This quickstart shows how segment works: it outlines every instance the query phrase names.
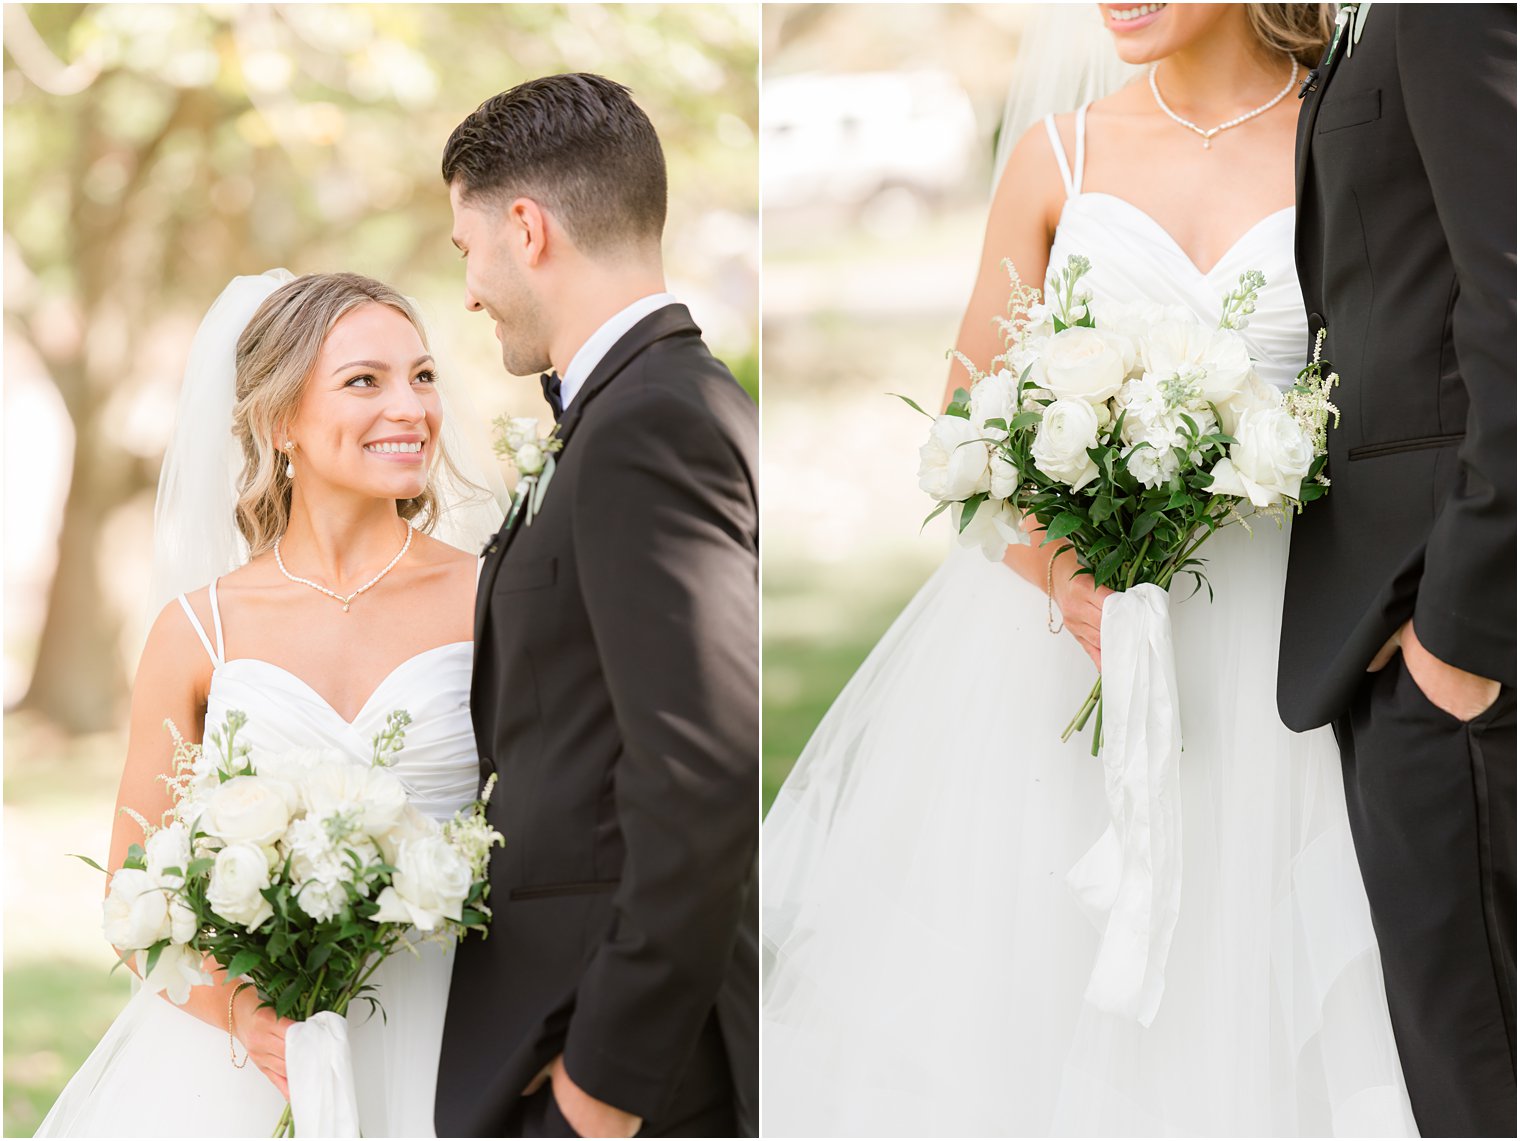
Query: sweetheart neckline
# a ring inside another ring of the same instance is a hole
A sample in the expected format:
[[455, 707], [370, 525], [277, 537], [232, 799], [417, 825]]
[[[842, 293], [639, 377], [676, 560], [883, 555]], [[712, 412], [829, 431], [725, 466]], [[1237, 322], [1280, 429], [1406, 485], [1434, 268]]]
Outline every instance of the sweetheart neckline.
[[[1207, 270], [1200, 268], [1172, 234], [1152, 215], [1134, 203], [1117, 195], [1099, 191], [1082, 191], [1066, 200], [1066, 205], [1080, 198], [1101, 198], [1119, 203], [1150, 224], [1171, 246], [1202, 280], [1207, 281], [1219, 267], [1225, 263], [1247, 239], [1266, 224], [1286, 213], [1292, 215], [1296, 207], [1287, 206], [1262, 217], [1241, 233]], [[1061, 218], [1057, 221], [1057, 229], [1064, 218], [1066, 206], [1063, 205]]]
[[372, 690], [351, 720], [345, 719], [333, 704], [305, 680], [285, 667], [265, 659], [254, 657], [243, 657], [225, 660], [213, 666], [212, 675], [213, 683], [218, 672], [233, 663], [248, 662], [264, 665], [288, 677], [301, 686], [349, 729], [353, 730], [380, 692], [395, 675], [414, 662], [437, 652], [462, 646], [473, 646], [473, 639], [445, 643], [420, 652], [404, 660], [387, 673]]

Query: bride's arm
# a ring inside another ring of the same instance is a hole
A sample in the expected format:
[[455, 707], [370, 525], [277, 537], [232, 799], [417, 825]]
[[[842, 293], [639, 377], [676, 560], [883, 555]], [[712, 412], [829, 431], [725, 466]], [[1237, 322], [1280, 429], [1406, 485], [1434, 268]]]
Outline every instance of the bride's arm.
[[[1042, 121], [1028, 129], [1010, 154], [990, 208], [978, 275], [956, 343], [959, 350], [981, 368], [1005, 349], [995, 317], [1006, 316], [1010, 285], [1002, 261], [1011, 260], [1024, 284], [1043, 287], [1050, 248], [1065, 200], [1065, 189]], [[1031, 528], [1032, 544], [1009, 546], [1004, 562], [1044, 594], [1050, 583], [1066, 627], [1098, 665], [1102, 598], [1112, 591], [1094, 588], [1089, 577], [1072, 578], [1079, 565], [1073, 553], [1067, 551], [1050, 564], [1055, 545], [1040, 547], [1043, 529]], [[953, 362], [941, 406], [948, 405], [955, 389], [968, 383], [962, 365]], [[1070, 143], [1072, 115], [1057, 117], [1062, 136]]]
[[[171, 720], [187, 741], [201, 740], [211, 667], [208, 657], [178, 602], [172, 602], [160, 613], [149, 634], [138, 669], [132, 700], [127, 756], [118, 793], [107, 866], [114, 870], [124, 865], [131, 844], [144, 842], [141, 826], [122, 809], [131, 809], [156, 826], [173, 803], [163, 777], [172, 774], [173, 741], [164, 721]], [[235, 1026], [254, 1062], [286, 1096], [283, 1038], [289, 1020], [278, 1020], [270, 1009], [256, 1010], [258, 999], [251, 986], [237, 995]], [[226, 981], [225, 972], [208, 960], [207, 968], [217, 982], [192, 988], [183, 1010], [224, 1031], [228, 1024], [228, 1005], [236, 986]], [[117, 952], [136, 973], [135, 952]]]

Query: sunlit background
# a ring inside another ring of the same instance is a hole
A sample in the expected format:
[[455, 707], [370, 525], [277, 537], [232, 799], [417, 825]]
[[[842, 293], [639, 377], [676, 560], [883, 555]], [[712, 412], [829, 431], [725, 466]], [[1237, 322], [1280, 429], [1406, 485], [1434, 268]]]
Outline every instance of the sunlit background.
[[975, 278], [991, 186], [995, 135], [1007, 95], [1018, 38], [1029, 17], [1029, 5], [820, 5], [766, 5], [762, 86], [764, 325], [764, 751], [767, 806], [823, 713], [889, 623], [944, 555], [950, 538], [942, 520], [920, 535], [919, 524], [932, 505], [916, 484], [917, 454], [928, 423], [889, 393], [907, 394], [926, 408], [936, 405], [950, 371], [947, 359]]
[[381, 278], [417, 298], [460, 386], [484, 420], [497, 413], [544, 414], [537, 383], [504, 377], [488, 321], [462, 309], [462, 268], [448, 239], [451, 212], [438, 171], [441, 148], [453, 126], [486, 97], [536, 75], [594, 70], [629, 85], [664, 142], [672, 192], [665, 251], [672, 290], [689, 305], [712, 347], [755, 392], [758, 312], [758, 11], [756, 5], [24, 5], [4, 6], [4, 508], [5, 1134], [30, 1136], [57, 1092], [125, 1000], [127, 983], [99, 933], [101, 877], [64, 853], [104, 857], [125, 741], [125, 701], [143, 638], [153, 495], [191, 333], [229, 278], [282, 265], [297, 273], [346, 269]]

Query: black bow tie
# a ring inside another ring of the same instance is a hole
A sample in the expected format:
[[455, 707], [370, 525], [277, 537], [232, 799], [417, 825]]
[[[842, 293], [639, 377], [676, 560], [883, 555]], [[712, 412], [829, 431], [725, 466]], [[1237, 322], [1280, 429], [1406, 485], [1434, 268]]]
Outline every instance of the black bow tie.
[[551, 372], [541, 375], [541, 385], [544, 397], [548, 403], [556, 423], [560, 420], [563, 414], [563, 407], [561, 399], [562, 379], [555, 373]]

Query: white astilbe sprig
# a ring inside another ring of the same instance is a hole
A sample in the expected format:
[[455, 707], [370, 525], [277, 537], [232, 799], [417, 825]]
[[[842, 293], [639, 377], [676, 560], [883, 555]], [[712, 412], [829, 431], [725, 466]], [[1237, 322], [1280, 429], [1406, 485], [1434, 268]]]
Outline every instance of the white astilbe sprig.
[[[1011, 259], [1003, 259], [1001, 264], [1009, 276], [1010, 293], [1005, 316], [996, 316], [993, 321], [1001, 332], [1006, 351], [1014, 351], [1025, 347], [1033, 332], [1049, 318], [1042, 304], [1042, 294], [1039, 289], [1023, 283]], [[970, 369], [970, 364], [962, 358], [962, 362]]]
[[[1329, 398], [1330, 392], [1339, 382], [1338, 373], [1323, 374], [1322, 348], [1327, 329], [1322, 328], [1317, 332], [1311, 360], [1300, 374], [1297, 383], [1284, 395], [1283, 406], [1305, 433], [1317, 454], [1323, 454], [1326, 450], [1329, 427], [1339, 427], [1340, 410]], [[1321, 471], [1316, 478], [1324, 486], [1329, 487], [1329, 479]]]

